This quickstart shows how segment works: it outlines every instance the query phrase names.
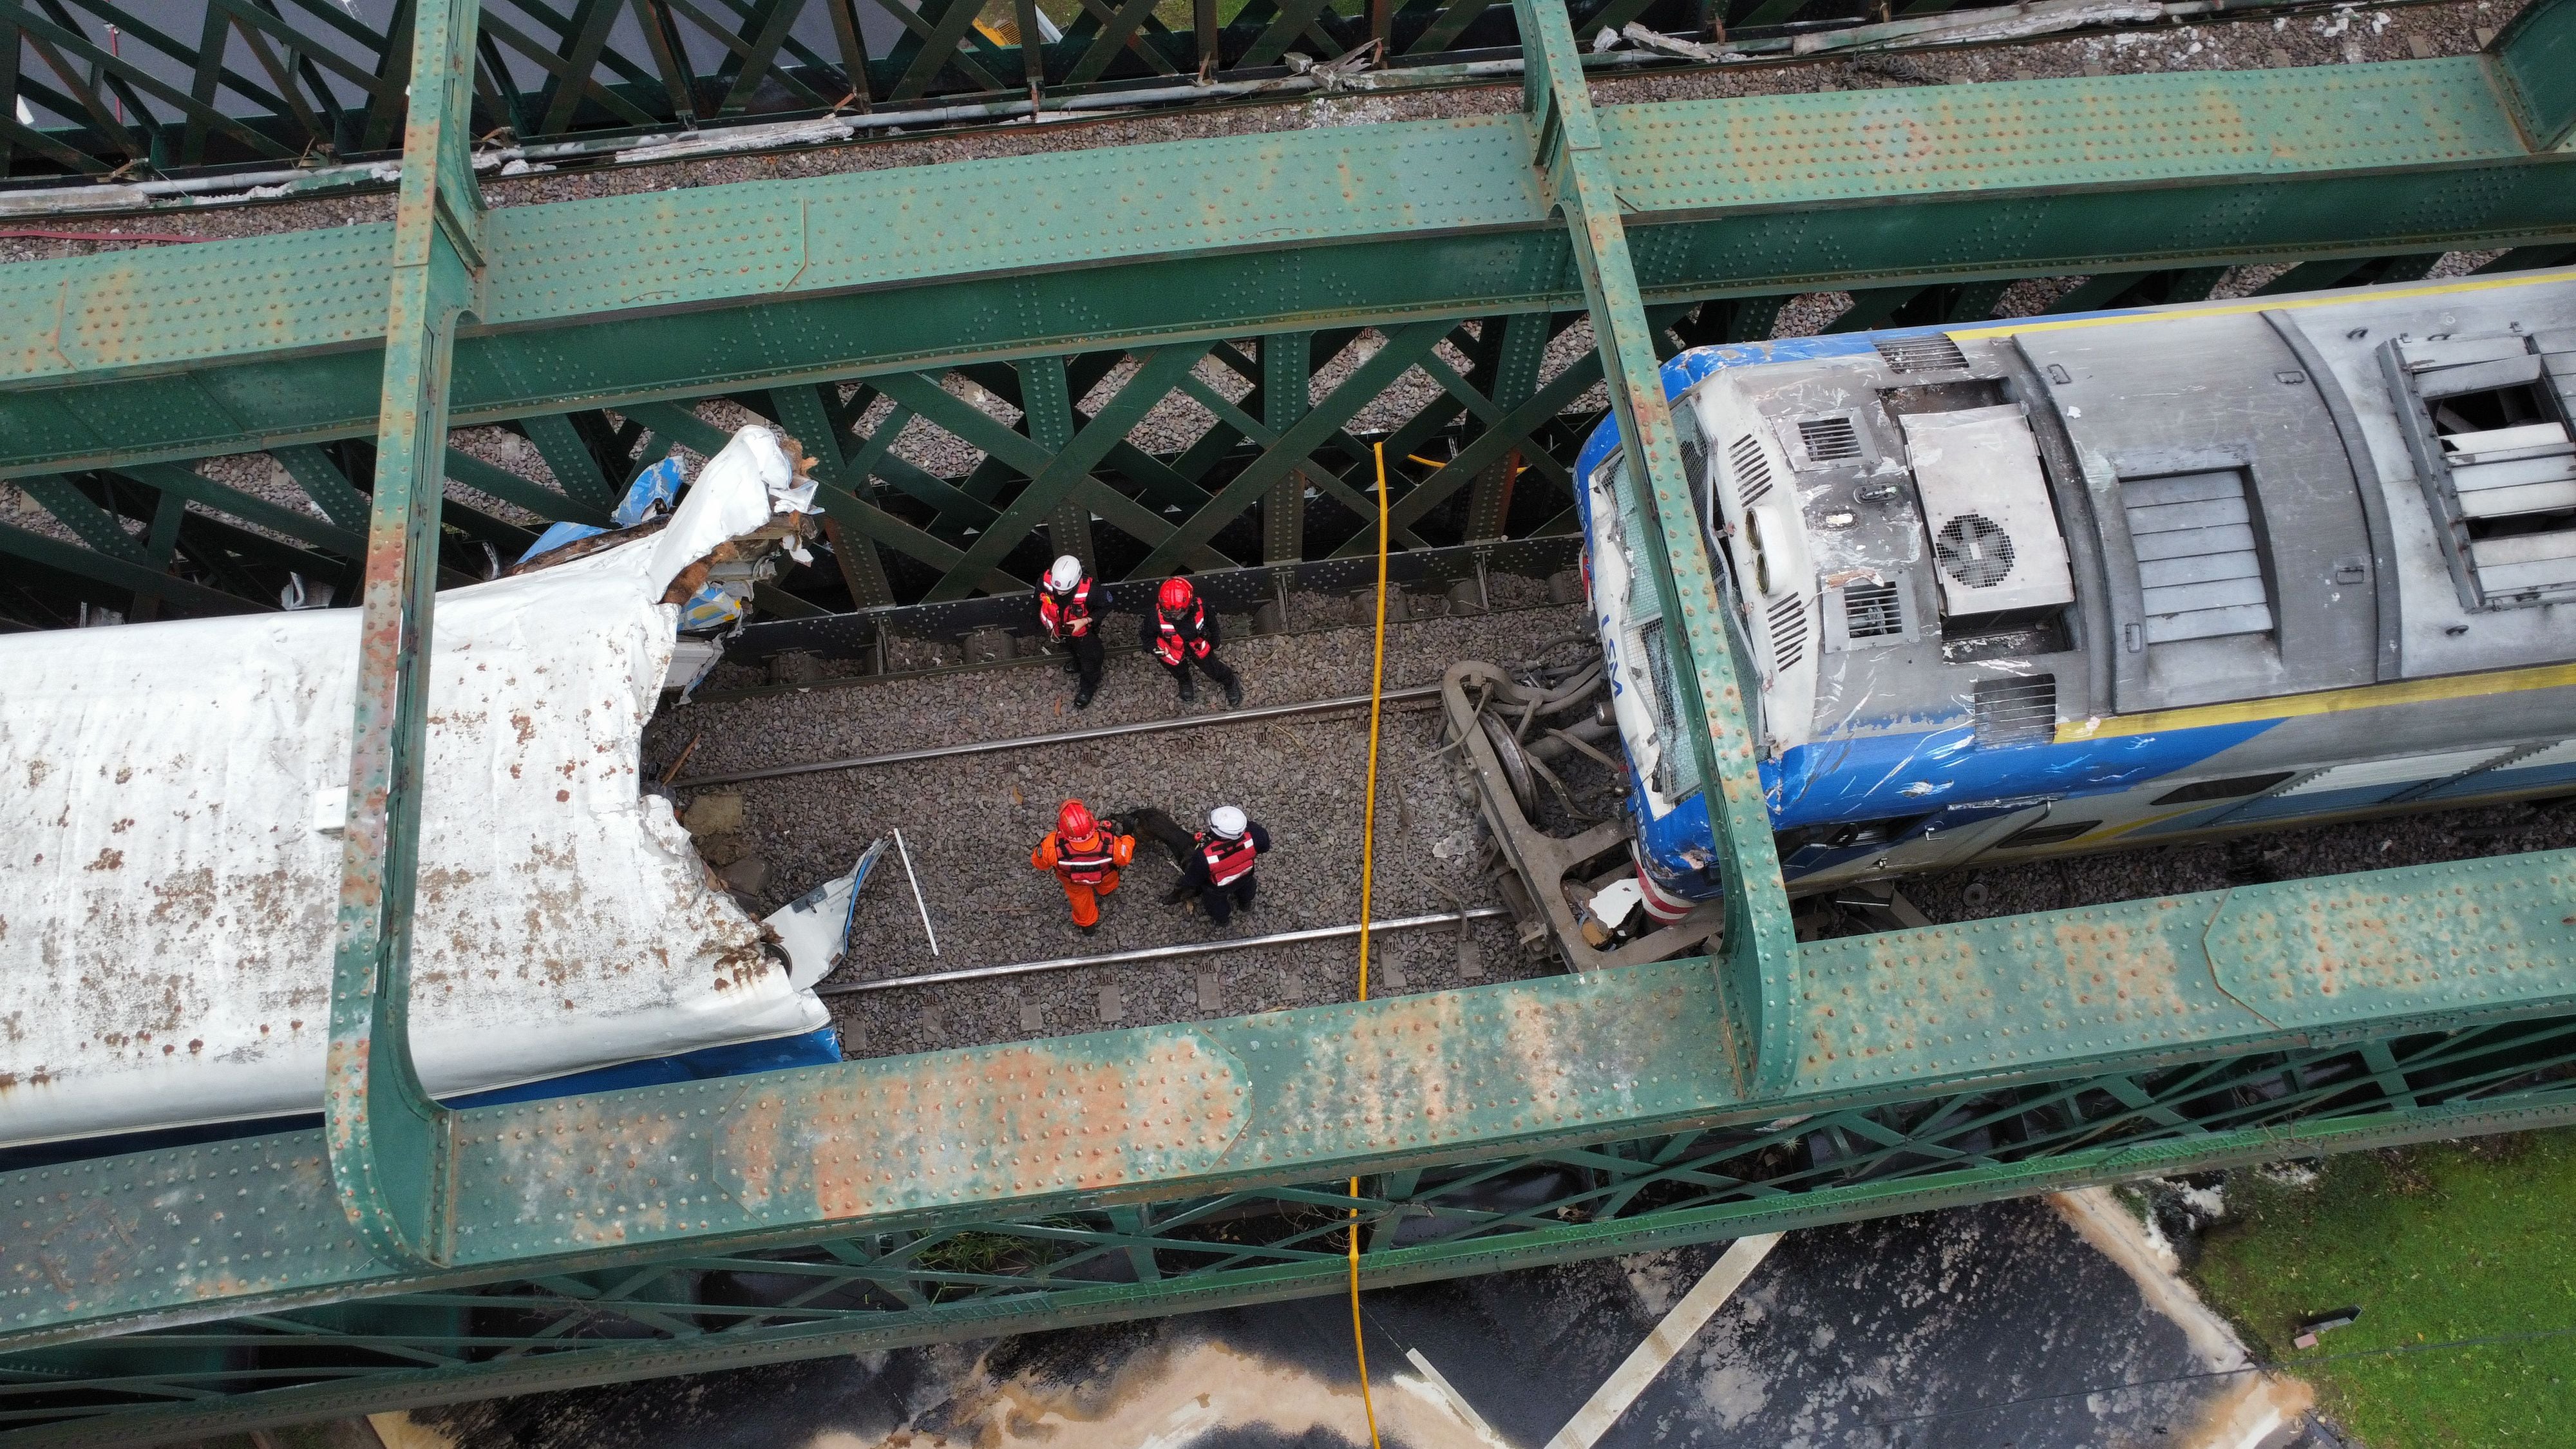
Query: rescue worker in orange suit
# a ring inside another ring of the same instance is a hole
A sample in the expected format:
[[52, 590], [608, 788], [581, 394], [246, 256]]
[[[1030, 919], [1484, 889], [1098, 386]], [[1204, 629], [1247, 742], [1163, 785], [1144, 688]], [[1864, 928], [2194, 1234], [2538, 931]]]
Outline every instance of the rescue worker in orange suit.
[[1069, 900], [1074, 924], [1088, 935], [1100, 921], [1099, 898], [1118, 889], [1121, 869], [1133, 863], [1135, 837], [1118, 833], [1112, 825], [1098, 821], [1080, 800], [1067, 800], [1060, 809], [1056, 830], [1045, 836], [1031, 856], [1033, 868], [1053, 871]]
[[1172, 577], [1159, 586], [1156, 607], [1143, 618], [1140, 628], [1141, 641], [1176, 679], [1181, 703], [1196, 701], [1193, 668], [1224, 688], [1229, 706], [1241, 706], [1245, 694], [1239, 676], [1213, 654], [1219, 642], [1218, 617], [1207, 610], [1186, 578]]
[[1071, 554], [1057, 557], [1035, 591], [1039, 620], [1049, 640], [1067, 650], [1066, 672], [1079, 675], [1073, 706], [1078, 710], [1087, 709], [1101, 684], [1105, 651], [1098, 624], [1110, 607], [1108, 588], [1086, 574], [1079, 559]]
[[1195, 848], [1185, 866], [1180, 888], [1196, 891], [1199, 906], [1212, 924], [1227, 925], [1235, 909], [1252, 909], [1257, 881], [1255, 870], [1257, 856], [1272, 848], [1266, 830], [1237, 807], [1225, 804], [1209, 812], [1208, 829], [1195, 836]]

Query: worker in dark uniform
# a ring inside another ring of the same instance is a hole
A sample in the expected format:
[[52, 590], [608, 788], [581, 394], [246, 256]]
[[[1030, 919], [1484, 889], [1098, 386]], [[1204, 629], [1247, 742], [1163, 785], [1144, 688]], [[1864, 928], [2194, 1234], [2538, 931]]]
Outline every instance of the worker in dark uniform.
[[1210, 812], [1207, 829], [1196, 836], [1195, 849], [1184, 868], [1181, 887], [1196, 890], [1199, 906], [1213, 925], [1227, 925], [1235, 908], [1249, 911], [1253, 905], [1257, 881], [1255, 870], [1257, 856], [1272, 848], [1266, 830], [1237, 807], [1223, 804]]
[[1160, 585], [1155, 609], [1146, 614], [1140, 626], [1140, 640], [1176, 678], [1180, 700], [1186, 704], [1196, 700], [1193, 668], [1224, 688], [1229, 706], [1240, 706], [1245, 695], [1238, 675], [1213, 654], [1219, 642], [1219, 619], [1205, 608], [1186, 579], [1173, 576]]
[[1109, 609], [1109, 589], [1086, 574], [1079, 559], [1072, 555], [1058, 556], [1036, 589], [1038, 619], [1049, 641], [1066, 649], [1065, 671], [1080, 676], [1072, 705], [1078, 710], [1087, 709], [1101, 684], [1105, 651], [1098, 624]]
[[1074, 925], [1089, 935], [1100, 921], [1099, 898], [1117, 890], [1122, 869], [1133, 863], [1135, 837], [1118, 833], [1111, 825], [1098, 821], [1080, 800], [1068, 800], [1061, 805], [1056, 830], [1045, 836], [1031, 856], [1033, 868], [1054, 872], [1070, 903]]

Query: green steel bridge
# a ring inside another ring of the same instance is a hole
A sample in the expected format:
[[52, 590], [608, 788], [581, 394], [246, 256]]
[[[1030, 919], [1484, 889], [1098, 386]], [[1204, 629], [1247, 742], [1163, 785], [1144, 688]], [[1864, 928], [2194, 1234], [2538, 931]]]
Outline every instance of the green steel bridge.
[[[279, 567], [347, 581], [365, 614], [325, 1127], [0, 1175], [0, 1426], [12, 1444], [120, 1444], [367, 1410], [1338, 1291], [1355, 1174], [1364, 1284], [1384, 1285], [2245, 1161], [2576, 1121], [2576, 857], [2515, 856], [1802, 944], [1792, 937], [1743, 714], [1655, 368], [1676, 341], [1765, 334], [1784, 295], [1852, 291], [1849, 322], [1982, 317], [2014, 278], [2087, 275], [2082, 304], [2206, 294], [2221, 267], [2286, 262], [2297, 285], [2415, 275], [2452, 250], [2541, 266], [2576, 253], [2576, 0], [2539, 0], [2478, 55], [2296, 70], [2157, 74], [1595, 107], [1564, 9], [1518, 0], [1525, 102], [1517, 113], [1094, 149], [486, 210], [468, 160], [480, 33], [467, 0], [416, 0], [395, 221], [0, 267], [0, 469], [83, 541], [0, 525], [17, 590], [175, 614], [265, 607]], [[462, 1111], [429, 1102], [409, 1067], [405, 1010], [425, 684], [413, 668], [458, 543], [514, 527], [441, 500], [446, 476], [547, 517], [596, 517], [633, 461], [710, 432], [691, 405], [726, 398], [814, 439], [852, 603], [1018, 589], [1033, 527], [1079, 531], [1124, 573], [1307, 557], [1307, 491], [1351, 490], [1360, 407], [1417, 367], [1438, 387], [1393, 437], [1458, 450], [1393, 504], [1402, 544], [1560, 527], [1567, 406], [1601, 381], [1663, 536], [1646, 550], [1668, 618], [1689, 622], [1687, 707], [1733, 883], [1719, 955], [1572, 977]], [[892, 425], [858, 426], [878, 396], [985, 451], [975, 474], [948, 480], [890, 458]], [[264, 450], [314, 497], [321, 518], [261, 502], [191, 465]], [[456, 462], [449, 429], [493, 423], [529, 439], [552, 482]], [[1215, 419], [1191, 449], [1156, 452], [1129, 433], [1175, 391]], [[1580, 318], [1596, 352], [1541, 386], [1546, 342]], [[1384, 339], [1320, 402], [1305, 384], [1366, 328]], [[954, 402], [951, 372], [1012, 399], [1016, 426]], [[1194, 368], [1213, 356], [1259, 394], [1210, 402]]]

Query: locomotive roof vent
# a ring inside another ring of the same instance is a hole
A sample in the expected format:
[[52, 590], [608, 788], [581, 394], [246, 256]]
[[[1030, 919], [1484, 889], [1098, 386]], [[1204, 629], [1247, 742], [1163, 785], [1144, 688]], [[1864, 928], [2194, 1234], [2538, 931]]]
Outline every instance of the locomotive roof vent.
[[2053, 736], [2056, 724], [2056, 678], [2052, 673], [2033, 676], [1978, 679], [1974, 686], [1973, 703], [1976, 740], [1981, 745], [2044, 742]]
[[1816, 464], [1837, 463], [1861, 459], [1863, 451], [1854, 419], [1847, 415], [1833, 415], [1824, 417], [1803, 419], [1796, 424], [1803, 451], [1810, 462]]
[[1955, 341], [1945, 334], [1882, 339], [1875, 346], [1891, 372], [1897, 374], [1962, 370], [1968, 366], [1964, 353]]
[[1771, 471], [1767, 456], [1757, 438], [1750, 433], [1737, 438], [1730, 450], [1730, 459], [1737, 488], [1739, 509], [1749, 509], [1769, 495], [1773, 486]]
[[1940, 578], [1945, 614], [1976, 615], [2065, 604], [2074, 601], [2068, 558], [2028, 423], [2017, 406], [2007, 404], [1966, 410], [1905, 415], [1901, 419]]
[[2391, 341], [2383, 352], [2384, 363], [2411, 405], [2399, 408], [2465, 603], [2489, 609], [2576, 599], [2576, 403], [2576, 332], [2516, 333]]

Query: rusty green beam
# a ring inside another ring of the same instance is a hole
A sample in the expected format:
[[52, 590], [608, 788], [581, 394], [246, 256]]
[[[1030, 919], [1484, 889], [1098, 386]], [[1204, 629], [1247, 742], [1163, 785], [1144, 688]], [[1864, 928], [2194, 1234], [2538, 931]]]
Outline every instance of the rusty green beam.
[[[1517, 114], [1186, 141], [505, 208], [488, 220], [487, 304], [457, 341], [453, 417], [471, 423], [1102, 347], [1583, 307], [1581, 277], [1531, 164], [1536, 137]], [[2194, 72], [1643, 104], [1599, 113], [1601, 161], [1624, 205], [1641, 295], [1648, 304], [2082, 271], [2208, 266], [2255, 258], [2361, 256], [2576, 240], [2576, 152], [2535, 139], [2495, 74], [2544, 53], [2574, 0], [2543, 0], [2491, 55], [2265, 72]], [[362, 226], [0, 268], [0, 476], [362, 436], [371, 426], [384, 329], [371, 282], [390, 257], [390, 229]]]
[[1641, 547], [1668, 635], [1688, 642], [1669, 651], [1692, 774], [1703, 783], [1725, 875], [1726, 914], [1718, 976], [1727, 1004], [1722, 1028], [1746, 1087], [1782, 1081], [1786, 1064], [1765, 1039], [1780, 1034], [1786, 1013], [1794, 938], [1737, 666], [1725, 629], [1726, 610], [1708, 559], [1661, 373], [1657, 328], [1650, 324], [1632, 260], [1620, 186], [1580, 65], [1580, 50], [1564, 12], [1536, 0], [1514, 0], [1525, 48], [1525, 106], [1545, 194], [1567, 227], [1621, 444], [1618, 490], [1636, 497], [1655, 537]]
[[452, 1143], [446, 1111], [431, 1100], [413, 1065], [409, 1030], [411, 929], [417, 876], [441, 509], [448, 450], [448, 397], [453, 344], [460, 318], [483, 305], [482, 207], [468, 162], [477, 0], [414, 0], [410, 99], [387, 303], [374, 488], [363, 576], [360, 637], [325, 1085], [325, 1153], [344, 1225], [379, 1261], [429, 1266], [448, 1257], [453, 1199], [448, 1192]]
[[2542, 3], [2528, 6], [2510, 22], [2492, 50], [2492, 61], [2500, 86], [2534, 150], [2566, 147], [2576, 136], [2576, 5]]
[[2576, 1014], [2576, 852], [2554, 852], [2189, 895], [1798, 946], [1783, 1033], [1797, 1048], [1773, 1092], [1740, 1092], [1720, 986], [1704, 961], [1239, 1017], [456, 1112], [453, 1254], [434, 1271], [375, 1255], [340, 1208], [321, 1132], [295, 1133], [0, 1175], [0, 1353], [289, 1307], [950, 1223], [1031, 1219], [1089, 1204], [1198, 1196], [1450, 1163], [2026, 1083]]

